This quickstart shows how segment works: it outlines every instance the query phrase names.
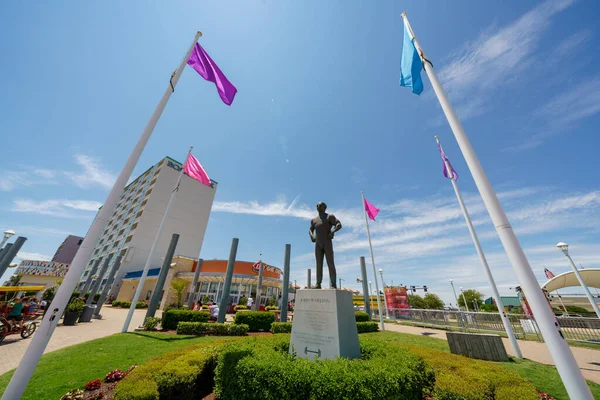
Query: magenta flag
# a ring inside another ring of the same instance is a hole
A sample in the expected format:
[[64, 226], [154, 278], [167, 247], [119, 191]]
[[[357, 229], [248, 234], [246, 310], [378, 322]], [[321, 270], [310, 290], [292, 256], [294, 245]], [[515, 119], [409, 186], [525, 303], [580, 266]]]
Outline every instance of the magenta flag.
[[379, 209], [373, 205], [365, 198], [364, 199], [364, 204], [365, 210], [369, 218], [370, 219], [374, 221], [376, 216], [377, 216], [380, 211], [380, 209]]
[[195, 70], [206, 80], [215, 83], [219, 94], [223, 102], [228, 105], [231, 105], [237, 92], [237, 90], [234, 85], [230, 82], [202, 47], [197, 42], [187, 62], [191, 67]]
[[188, 158], [184, 166], [184, 172], [190, 177], [198, 181], [207, 186], [212, 186], [211, 181], [208, 175], [202, 166], [196, 158], [191, 154], [189, 154]]
[[[451, 164], [444, 151], [440, 143], [438, 143], [438, 146], [439, 150], [443, 163], [443, 172], [445, 177], [451, 179], [453, 176], [455, 181], [457, 180], [459, 176]], [[449, 167], [450, 165], [451, 173], [447, 170], [446, 166], [446, 162], [447, 160]]]

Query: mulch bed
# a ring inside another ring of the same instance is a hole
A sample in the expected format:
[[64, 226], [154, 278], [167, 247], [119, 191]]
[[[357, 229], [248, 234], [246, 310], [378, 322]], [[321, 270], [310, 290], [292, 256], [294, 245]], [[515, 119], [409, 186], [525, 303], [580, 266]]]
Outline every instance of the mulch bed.
[[99, 399], [106, 400], [114, 400], [114, 391], [116, 386], [118, 382], [113, 382], [111, 383], [102, 383], [102, 386], [98, 389], [91, 391], [85, 391], [83, 398], [85, 400], [89, 400], [93, 399], [95, 400]]

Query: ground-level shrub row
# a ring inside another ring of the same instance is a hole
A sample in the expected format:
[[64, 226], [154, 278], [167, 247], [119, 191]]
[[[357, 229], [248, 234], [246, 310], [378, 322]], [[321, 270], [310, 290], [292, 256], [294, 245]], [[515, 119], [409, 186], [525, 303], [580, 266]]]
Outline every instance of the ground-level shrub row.
[[179, 322], [177, 326], [177, 334], [188, 335], [201, 335], [224, 336], [245, 336], [248, 332], [249, 328], [248, 325], [242, 324], [207, 323], [199, 322]]
[[208, 322], [210, 316], [209, 312], [204, 311], [182, 310], [170, 309], [163, 313], [161, 325], [164, 330], [176, 330], [179, 322]]
[[234, 319], [235, 324], [245, 324], [249, 326], [249, 332], [260, 332], [262, 331], [267, 332], [271, 329], [271, 325], [275, 320], [275, 314], [271, 312], [251, 311], [237, 312]]
[[[292, 322], [272, 322], [270, 331], [275, 334], [284, 333], [291, 333], [292, 329]], [[378, 326], [377, 322], [357, 322], [357, 327], [358, 333], [377, 332], [378, 330]]]

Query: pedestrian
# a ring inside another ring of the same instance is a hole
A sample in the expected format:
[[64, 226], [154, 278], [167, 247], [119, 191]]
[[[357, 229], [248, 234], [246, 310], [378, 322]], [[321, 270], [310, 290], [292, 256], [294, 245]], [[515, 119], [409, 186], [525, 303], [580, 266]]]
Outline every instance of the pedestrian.
[[253, 304], [253, 300], [251, 296], [249, 296], [247, 302], [247, 306], [250, 310], [251, 309]]
[[22, 329], [23, 327], [23, 318], [22, 313], [24, 305], [21, 299], [17, 298], [10, 304], [12, 307], [11, 311], [7, 314], [7, 318], [5, 318], [9, 321], [13, 320], [19, 323], [19, 328]]
[[283, 296], [279, 295], [277, 301], [277, 306], [280, 311], [282, 308], [282, 297]]

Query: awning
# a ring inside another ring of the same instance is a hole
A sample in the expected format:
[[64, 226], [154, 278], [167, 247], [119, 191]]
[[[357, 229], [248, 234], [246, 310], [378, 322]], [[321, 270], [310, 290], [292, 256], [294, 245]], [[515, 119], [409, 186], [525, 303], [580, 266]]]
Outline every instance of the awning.
[[[123, 279], [125, 280], [130, 279], [137, 279], [141, 278], [143, 271], [144, 270], [140, 270], [138, 271], [134, 271], [127, 273]], [[147, 277], [155, 277], [159, 276], [160, 268], [149, 269]]]
[[10, 292], [29, 291], [38, 291], [42, 290], [46, 287], [44, 286], [0, 286], [0, 292]]
[[[560, 274], [549, 280], [541, 287], [549, 292], [550, 292], [567, 287], [574, 287], [581, 286], [573, 270]], [[600, 269], [579, 269], [579, 272], [585, 284], [590, 287], [600, 288]]]
[[[233, 274], [232, 279], [232, 284], [241, 284], [245, 285], [250, 284], [256, 285], [258, 281], [258, 276], [256, 275]], [[198, 282], [207, 282], [224, 283], [225, 279], [225, 274], [219, 273], [203, 273], [201, 272], [199, 276]], [[282, 288], [282, 281], [278, 279], [263, 276], [263, 287], [275, 287]], [[192, 272], [179, 272], [176, 277], [192, 281], [195, 274]]]

